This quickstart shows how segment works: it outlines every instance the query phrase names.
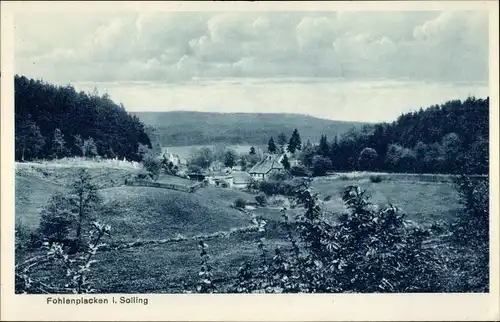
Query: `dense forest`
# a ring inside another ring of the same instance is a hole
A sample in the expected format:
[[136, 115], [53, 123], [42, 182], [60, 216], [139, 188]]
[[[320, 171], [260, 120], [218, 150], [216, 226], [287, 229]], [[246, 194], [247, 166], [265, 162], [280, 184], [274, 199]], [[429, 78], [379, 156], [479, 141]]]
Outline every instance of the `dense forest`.
[[324, 134], [321, 138], [318, 145], [307, 144], [302, 150], [302, 157], [304, 164], [313, 168], [316, 172], [323, 173], [329, 170], [338, 171], [366, 170], [396, 172], [421, 173], [464, 173], [487, 174], [489, 167], [489, 98], [481, 99], [470, 97], [463, 101], [457, 100], [449, 101], [441, 105], [435, 105], [425, 109], [401, 115], [397, 120], [391, 123], [384, 123], [364, 126], [361, 130], [351, 130], [340, 137], [336, 136], [330, 139]]
[[67, 156], [94, 156], [98, 155], [110, 158], [117, 157], [132, 160], [139, 160], [138, 147], [139, 143], [151, 147], [151, 143], [143, 125], [137, 117], [126, 112], [122, 105], [114, 103], [107, 94], [76, 92], [72, 85], [62, 86], [56, 86], [39, 80], [29, 79], [23, 76], [15, 75], [15, 160], [50, 159]]
[[299, 128], [303, 138], [314, 142], [320, 139], [321, 134], [326, 134], [330, 136], [340, 135], [353, 128], [359, 129], [367, 123], [355, 122], [337, 121], [318, 118], [306, 115], [292, 114], [258, 113], [216, 113], [180, 111], [172, 112], [137, 112], [133, 114], [139, 117], [147, 127], [147, 132], [152, 141], [158, 142], [164, 146], [181, 146], [223, 143], [230, 144], [244, 144], [263, 145], [267, 144], [270, 137], [276, 137], [281, 133], [291, 133], [294, 129]]

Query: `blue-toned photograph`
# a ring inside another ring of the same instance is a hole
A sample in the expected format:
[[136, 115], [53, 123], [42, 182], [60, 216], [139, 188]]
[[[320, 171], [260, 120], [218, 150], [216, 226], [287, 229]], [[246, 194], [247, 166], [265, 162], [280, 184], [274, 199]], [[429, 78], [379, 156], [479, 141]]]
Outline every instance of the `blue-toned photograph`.
[[490, 146], [489, 11], [147, 11], [17, 12], [14, 21], [15, 195], [15, 293], [20, 294], [52, 294], [46, 304], [71, 301], [57, 294], [132, 294], [105, 300], [145, 305], [149, 302], [133, 294], [257, 293], [489, 293], [489, 193]]

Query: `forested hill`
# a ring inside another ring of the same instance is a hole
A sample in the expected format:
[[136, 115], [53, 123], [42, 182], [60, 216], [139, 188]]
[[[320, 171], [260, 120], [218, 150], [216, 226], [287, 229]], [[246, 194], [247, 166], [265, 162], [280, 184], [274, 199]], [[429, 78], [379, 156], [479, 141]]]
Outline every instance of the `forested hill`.
[[383, 123], [364, 127], [359, 131], [351, 131], [336, 139], [331, 137], [323, 138], [322, 143], [315, 151], [309, 151], [305, 161], [311, 161], [315, 155], [319, 155], [331, 161], [323, 161], [326, 168], [342, 171], [349, 171], [354, 169], [365, 170], [381, 170], [393, 172], [459, 173], [468, 172], [479, 174], [488, 173], [489, 165], [489, 98], [483, 99], [470, 97], [463, 101], [455, 100], [402, 115], [392, 123]]
[[124, 157], [130, 160], [138, 160], [138, 143], [151, 146], [150, 140], [145, 131], [144, 126], [137, 117], [126, 112], [123, 106], [115, 103], [107, 95], [89, 94], [75, 91], [71, 86], [58, 86], [16, 75], [15, 80], [15, 144], [16, 160], [22, 160], [56, 158], [79, 155], [99, 155], [107, 157]]
[[281, 133], [291, 134], [294, 129], [298, 129], [302, 138], [307, 140], [318, 141], [321, 135], [326, 133], [331, 136], [342, 134], [353, 128], [359, 129], [366, 123], [335, 121], [317, 118], [311, 116], [295, 114], [251, 113], [215, 113], [176, 111], [172, 112], [134, 112], [149, 128], [148, 132], [151, 138], [155, 137], [164, 146], [176, 146], [206, 144], [222, 142], [234, 144], [242, 143], [253, 144], [267, 144], [271, 136], [275, 138]]

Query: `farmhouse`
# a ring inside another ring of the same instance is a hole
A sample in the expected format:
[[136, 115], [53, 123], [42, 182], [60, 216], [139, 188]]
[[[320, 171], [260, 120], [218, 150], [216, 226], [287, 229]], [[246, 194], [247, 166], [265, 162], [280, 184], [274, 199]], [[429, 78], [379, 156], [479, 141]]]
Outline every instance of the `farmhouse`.
[[282, 163], [283, 155], [270, 155], [266, 157], [266, 158], [255, 165], [250, 169], [249, 173], [253, 179], [258, 180], [264, 180], [268, 179], [271, 174], [284, 171], [284, 167]]

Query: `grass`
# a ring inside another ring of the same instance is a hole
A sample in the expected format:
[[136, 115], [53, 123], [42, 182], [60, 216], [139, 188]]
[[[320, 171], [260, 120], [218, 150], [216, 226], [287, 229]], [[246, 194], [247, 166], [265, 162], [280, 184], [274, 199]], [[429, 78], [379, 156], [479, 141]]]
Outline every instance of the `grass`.
[[[126, 178], [135, 175], [135, 169], [91, 168], [87, 170], [100, 186], [105, 187], [99, 191], [104, 198], [107, 211], [100, 214], [98, 219], [112, 226], [112, 242], [167, 239], [180, 234], [188, 237], [249, 226], [251, 221], [246, 214], [231, 207], [238, 198], [251, 202], [255, 201], [255, 195], [244, 191], [209, 186], [192, 193], [148, 187], [122, 186]], [[188, 288], [194, 291], [200, 265], [199, 251], [197, 241], [189, 240], [173, 243], [135, 247], [98, 253], [95, 268], [92, 279], [100, 292], [147, 293], [176, 293]], [[396, 180], [385, 180], [374, 184], [367, 178], [347, 177], [343, 180], [314, 179], [312, 189], [319, 193], [323, 209], [334, 214], [346, 212], [340, 196], [344, 188], [350, 185], [358, 185], [366, 189], [372, 196], [372, 202], [382, 205], [392, 203], [402, 208], [407, 214], [407, 218], [423, 224], [452, 219], [461, 211], [457, 194], [452, 184]], [[16, 171], [16, 220], [31, 229], [38, 228], [40, 209], [54, 192], [62, 189], [73, 180], [77, 169], [69, 167], [55, 169], [48, 167], [35, 169], [28, 167]], [[257, 237], [253, 232], [207, 241], [215, 279], [224, 279], [235, 275], [240, 264], [246, 259], [258, 259], [260, 252], [255, 241]], [[283, 244], [283, 236], [276, 223], [282, 220], [279, 207], [257, 208], [253, 211], [268, 221], [266, 242], [270, 249]], [[189, 180], [163, 175], [158, 181], [182, 184], [192, 184]], [[45, 279], [53, 279], [57, 272], [56, 268], [47, 268], [36, 273]], [[290, 220], [301, 209], [287, 211]], [[30, 251], [18, 256], [30, 256], [38, 251]], [[459, 256], [466, 258], [465, 250], [460, 250]], [[335, 220], [336, 214], [329, 219]]]
[[159, 188], [141, 187], [132, 187], [128, 186], [101, 190], [101, 194], [105, 200], [105, 206], [112, 211], [101, 214], [100, 220], [104, 223], [110, 224], [113, 230], [113, 240], [160, 239], [173, 237], [178, 233], [189, 237], [198, 234], [229, 230], [231, 228], [247, 226], [251, 224], [250, 219], [245, 213], [229, 207], [215, 199], [189, 193]]
[[16, 224], [21, 224], [29, 230], [35, 230], [39, 225], [40, 212], [43, 206], [55, 192], [63, 190], [64, 188], [47, 179], [35, 177], [30, 177], [16, 176], [15, 181], [15, 218]]
[[[98, 262], [93, 267], [91, 279], [95, 288], [101, 293], [179, 293], [185, 290], [194, 291], [200, 267], [200, 252], [197, 241], [183, 241], [177, 243], [130, 248], [119, 250], [98, 252], [95, 258]], [[261, 253], [255, 241], [258, 238], [254, 232], [206, 241], [213, 271], [215, 285], [217, 280], [226, 280], [235, 276], [242, 262], [246, 260], [257, 261]], [[54, 265], [47, 265], [32, 276], [48, 283], [55, 280], [64, 281], [64, 272], [61, 268]], [[278, 246], [285, 244], [282, 236], [277, 236], [270, 233], [266, 237], [266, 247], [271, 250]]]
[[[41, 209], [52, 195], [57, 191], [63, 192], [68, 189], [68, 185], [73, 181], [80, 167], [55, 167], [49, 163], [47, 164], [38, 164], [35, 166], [24, 165], [17, 167], [15, 179], [15, 199], [16, 223], [21, 224], [31, 230], [38, 228]], [[130, 178], [136, 174], [139, 170], [128, 168], [121, 169], [105, 167], [88, 167], [86, 168], [96, 185], [102, 188], [105, 188], [123, 185], [126, 178]]]
[[335, 213], [343, 213], [345, 209], [341, 198], [341, 194], [344, 188], [350, 185], [358, 185], [368, 191], [372, 196], [371, 201], [376, 204], [385, 205], [392, 204], [401, 208], [407, 215], [407, 219], [415, 221], [419, 223], [430, 223], [441, 220], [448, 221], [456, 217], [457, 213], [461, 212], [458, 194], [451, 183], [418, 182], [414, 181], [398, 180], [384, 180], [378, 183], [374, 183], [367, 179], [331, 180], [319, 179], [315, 179], [312, 184], [312, 188], [320, 194], [320, 200], [330, 196], [330, 200], [324, 202], [323, 207], [327, 211]]

